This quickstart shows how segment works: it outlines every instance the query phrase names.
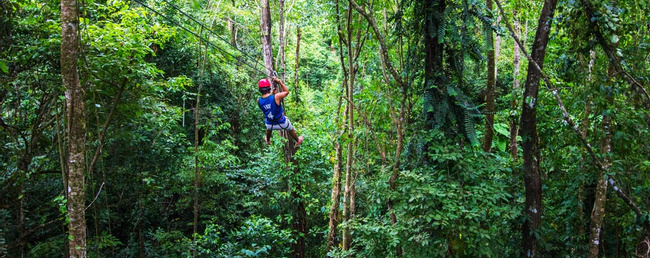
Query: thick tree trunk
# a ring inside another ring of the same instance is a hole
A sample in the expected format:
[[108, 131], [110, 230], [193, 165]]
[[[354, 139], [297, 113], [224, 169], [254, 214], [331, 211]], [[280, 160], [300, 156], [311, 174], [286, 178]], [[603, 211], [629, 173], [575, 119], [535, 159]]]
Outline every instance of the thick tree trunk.
[[[528, 257], [537, 257], [537, 231], [541, 222], [542, 206], [542, 197], [541, 176], [539, 164], [540, 160], [540, 155], [538, 142], [536, 112], [536, 108], [539, 84], [542, 74], [534, 65], [529, 64], [522, 107], [522, 112], [520, 124], [522, 140], [523, 158], [523, 169], [526, 200], [526, 204], [524, 213], [526, 217], [523, 227], [523, 256]], [[557, 3], [557, 0], [546, 0], [542, 9], [535, 38], [532, 49], [532, 54], [531, 58], [542, 68], [547, 45], [549, 38], [552, 20]]]
[[[495, 47], [493, 37], [493, 33], [491, 28], [487, 28], [488, 32], [486, 36], [488, 50], [487, 57], [487, 72], [486, 103], [486, 118], [485, 135], [483, 143], [483, 150], [490, 153], [494, 134], [494, 123], [495, 103], [494, 103], [496, 83], [496, 74], [495, 51]], [[487, 0], [486, 5], [489, 10], [492, 10], [493, 6], [492, 0]]]
[[440, 71], [443, 71], [443, 60], [444, 46], [439, 40], [437, 31], [443, 21], [436, 15], [444, 12], [446, 5], [445, 0], [426, 0], [424, 8], [425, 12], [425, 28], [424, 32], [425, 48], [426, 54], [424, 68], [426, 85], [425, 90], [429, 103], [424, 103], [426, 107], [432, 107], [424, 112], [426, 112], [425, 121], [427, 125], [433, 126], [434, 120], [434, 101], [441, 99], [443, 78], [440, 74]]
[[72, 0], [61, 0], [61, 22], [62, 26], [61, 39], [61, 71], [63, 84], [66, 89], [67, 118], [69, 145], [67, 149], [68, 186], [66, 190], [68, 196], [67, 207], [69, 219], [69, 257], [86, 257], [86, 232], [85, 209], [85, 184], [84, 180], [85, 168], [85, 145], [86, 125], [84, 111], [85, 94], [80, 84], [77, 66], [79, 43], [78, 32], [79, 24], [76, 1]]
[[[513, 92], [511, 100], [511, 109], [514, 110], [517, 106], [516, 96], [514, 93], [519, 87], [519, 79], [518, 79], [520, 68], [520, 50], [518, 45], [515, 42], [513, 52], [514, 57], [513, 64]], [[511, 156], [514, 160], [518, 158], [518, 154], [517, 137], [518, 133], [517, 118], [513, 111], [510, 116], [510, 143], [509, 147]], [[514, 21], [514, 32], [516, 37], [520, 37], [520, 26], [518, 18], [517, 11], [513, 11]]]

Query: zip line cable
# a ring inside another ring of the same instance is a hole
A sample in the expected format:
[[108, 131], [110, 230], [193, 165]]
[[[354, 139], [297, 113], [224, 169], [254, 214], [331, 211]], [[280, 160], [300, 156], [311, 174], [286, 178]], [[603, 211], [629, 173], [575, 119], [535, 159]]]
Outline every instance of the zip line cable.
[[[208, 40], [199, 35], [195, 32], [181, 25], [174, 20], [166, 16], [139, 0], [131, 0], [150, 10], [154, 13], [162, 17], [178, 27], [186, 31], [200, 39], [201, 39], [211, 46], [223, 53], [230, 56], [235, 59], [239, 59], [235, 55], [228, 52], [222, 48], [214, 44]], [[266, 75], [266, 72], [259, 69], [255, 66], [252, 65], [246, 61], [240, 59], [237, 61], [240, 61], [259, 73]], [[211, 31], [207, 27], [206, 30]], [[243, 53], [241, 50], [237, 49], [238, 50]], [[246, 55], [247, 59], [249, 57]]]
[[249, 55], [232, 44], [227, 40], [222, 37], [218, 34], [213, 31], [209, 28], [203, 23], [192, 16], [188, 14], [183, 11], [177, 6], [170, 2], [166, 0], [161, 0], [165, 3], [172, 7], [172, 8], [201, 26], [206, 30], [217, 37], [219, 39], [238, 51], [251, 60], [255, 60], [257, 59]]

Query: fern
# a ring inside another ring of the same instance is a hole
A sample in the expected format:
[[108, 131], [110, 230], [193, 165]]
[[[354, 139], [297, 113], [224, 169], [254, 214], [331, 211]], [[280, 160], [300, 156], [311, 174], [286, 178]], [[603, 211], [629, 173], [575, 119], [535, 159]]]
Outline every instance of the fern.
[[480, 143], [476, 135], [475, 126], [475, 124], [468, 109], [464, 109], [464, 132], [466, 137], [470, 142], [473, 146], [480, 146]]

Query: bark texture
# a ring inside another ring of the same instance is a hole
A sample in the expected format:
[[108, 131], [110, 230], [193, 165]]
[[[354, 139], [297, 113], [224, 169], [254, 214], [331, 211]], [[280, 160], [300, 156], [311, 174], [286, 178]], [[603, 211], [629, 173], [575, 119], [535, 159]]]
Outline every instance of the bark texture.
[[[540, 70], [536, 69], [535, 65], [529, 64], [522, 107], [522, 111], [520, 125], [520, 130], [522, 139], [523, 159], [523, 169], [525, 189], [526, 204], [524, 213], [526, 217], [523, 227], [523, 256], [528, 257], [538, 257], [536, 232], [541, 222], [542, 206], [542, 197], [541, 176], [539, 164], [540, 160], [540, 155], [538, 143], [536, 108], [539, 85], [542, 74]], [[558, 0], [546, 0], [541, 12], [535, 37], [532, 48], [532, 60], [542, 69], [551, 27], [551, 23]]]
[[68, 215], [70, 220], [69, 227], [69, 257], [86, 257], [86, 232], [85, 209], [85, 150], [86, 125], [84, 111], [84, 105], [85, 95], [80, 83], [77, 66], [79, 43], [78, 33], [79, 25], [76, 0], [61, 0], [61, 22], [62, 26], [61, 43], [61, 57], [60, 57], [62, 80], [66, 89], [67, 125], [69, 140], [69, 145], [67, 149], [68, 185], [66, 191], [68, 196], [67, 205]]

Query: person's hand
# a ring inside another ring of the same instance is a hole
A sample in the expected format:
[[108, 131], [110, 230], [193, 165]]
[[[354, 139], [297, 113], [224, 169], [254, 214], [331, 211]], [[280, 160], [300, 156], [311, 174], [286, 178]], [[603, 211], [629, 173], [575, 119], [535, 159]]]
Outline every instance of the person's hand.
[[277, 83], [281, 82], [281, 80], [277, 77], [274, 76], [270, 79], [273, 79], [271, 80]]

